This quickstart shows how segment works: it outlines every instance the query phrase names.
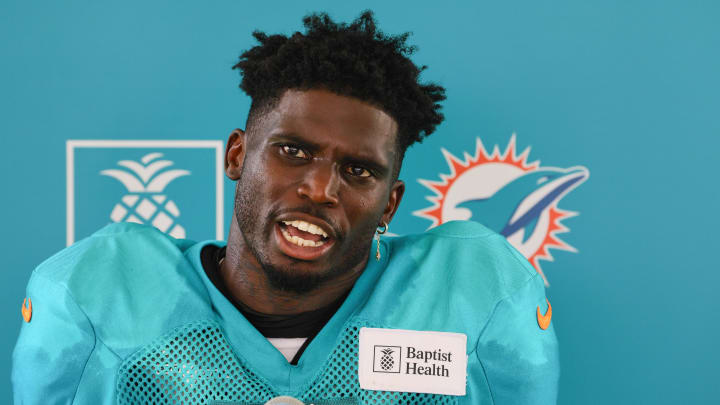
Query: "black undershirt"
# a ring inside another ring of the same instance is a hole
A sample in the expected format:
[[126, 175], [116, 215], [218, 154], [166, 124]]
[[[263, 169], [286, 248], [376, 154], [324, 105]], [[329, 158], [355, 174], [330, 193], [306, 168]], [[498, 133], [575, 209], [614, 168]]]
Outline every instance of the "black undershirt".
[[307, 346], [338, 309], [347, 297], [347, 293], [335, 302], [325, 307], [316, 310], [290, 315], [277, 315], [260, 313], [251, 309], [241, 302], [234, 300], [228, 292], [220, 276], [220, 259], [225, 257], [226, 248], [209, 244], [201, 250], [201, 263], [207, 276], [215, 286], [245, 317], [265, 338], [307, 338], [290, 363], [295, 365]]

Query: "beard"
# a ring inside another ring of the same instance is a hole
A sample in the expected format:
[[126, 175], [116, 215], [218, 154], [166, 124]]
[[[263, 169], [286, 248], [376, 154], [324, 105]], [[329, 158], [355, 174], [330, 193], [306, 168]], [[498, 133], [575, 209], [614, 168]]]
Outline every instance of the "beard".
[[271, 235], [274, 231], [275, 222], [272, 220], [284, 212], [302, 212], [322, 219], [332, 225], [331, 221], [310, 203], [300, 206], [283, 209], [271, 209], [267, 211], [265, 206], [261, 206], [261, 188], [262, 176], [253, 175], [243, 170], [236, 187], [235, 208], [235, 216], [245, 244], [260, 265], [270, 285], [274, 289], [304, 295], [316, 289], [326, 282], [351, 272], [369, 256], [369, 248], [376, 227], [371, 223], [369, 229], [363, 229], [355, 234], [363, 236], [349, 242], [344, 236], [337, 233], [337, 238], [332, 249], [337, 249], [346, 243], [349, 250], [339, 255], [336, 251], [329, 252], [330, 256], [339, 258], [324, 268], [315, 268], [310, 271], [301, 269], [312, 263], [289, 257], [283, 256], [287, 264], [276, 263], [269, 255]]

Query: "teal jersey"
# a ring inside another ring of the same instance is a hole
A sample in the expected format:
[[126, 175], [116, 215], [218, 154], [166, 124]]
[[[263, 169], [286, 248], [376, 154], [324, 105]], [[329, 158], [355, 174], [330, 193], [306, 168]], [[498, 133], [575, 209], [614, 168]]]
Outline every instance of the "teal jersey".
[[[382, 259], [376, 260], [373, 251], [366, 268], [339, 309], [307, 347], [297, 365], [291, 365], [275, 347], [257, 331], [207, 277], [201, 265], [200, 252], [205, 245], [223, 243], [211, 241], [198, 243], [170, 238], [153, 228], [134, 224], [112, 224], [44, 261], [32, 274], [26, 293], [32, 304], [32, 316], [23, 325], [13, 355], [12, 382], [16, 404], [260, 404], [279, 396], [290, 396], [308, 404], [555, 404], [559, 371], [557, 341], [552, 325], [543, 330], [538, 322], [550, 315], [542, 279], [531, 265], [504, 238], [473, 222], [450, 222], [418, 235], [382, 239]], [[463, 333], [467, 338], [467, 379], [465, 396], [368, 390], [360, 388], [358, 377], [358, 333], [365, 328], [374, 328]]]

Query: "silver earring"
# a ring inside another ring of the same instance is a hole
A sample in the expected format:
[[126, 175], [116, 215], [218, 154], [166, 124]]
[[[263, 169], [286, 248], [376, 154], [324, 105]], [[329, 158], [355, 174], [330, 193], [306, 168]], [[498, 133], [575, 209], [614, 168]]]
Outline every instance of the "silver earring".
[[376, 260], [379, 261], [381, 257], [380, 248], [380, 235], [381, 235], [387, 232], [388, 228], [389, 228], [387, 223], [383, 221], [382, 227], [383, 226], [382, 230], [378, 229], [376, 232], [375, 238], [377, 242]]

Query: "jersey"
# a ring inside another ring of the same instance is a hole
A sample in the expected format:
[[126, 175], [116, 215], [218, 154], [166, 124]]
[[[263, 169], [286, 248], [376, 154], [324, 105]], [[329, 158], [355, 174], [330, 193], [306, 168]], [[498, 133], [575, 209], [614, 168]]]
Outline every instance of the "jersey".
[[[307, 346], [297, 365], [293, 365], [216, 289], [201, 266], [200, 253], [203, 247], [218, 241], [194, 242], [174, 239], [153, 228], [135, 224], [112, 224], [50, 258], [33, 270], [26, 292], [33, 305], [31, 321], [23, 323], [13, 355], [12, 383], [16, 404], [262, 404], [276, 397], [290, 396], [308, 404], [550, 404], [556, 401], [559, 371], [557, 341], [552, 325], [541, 330], [538, 320], [549, 309], [542, 280], [532, 266], [501, 236], [474, 222], [450, 222], [418, 235], [383, 238], [381, 260], [372, 256], [342, 305]], [[467, 336], [467, 380], [465, 396], [369, 390], [361, 388], [358, 381], [358, 334], [363, 327], [461, 333]]]

